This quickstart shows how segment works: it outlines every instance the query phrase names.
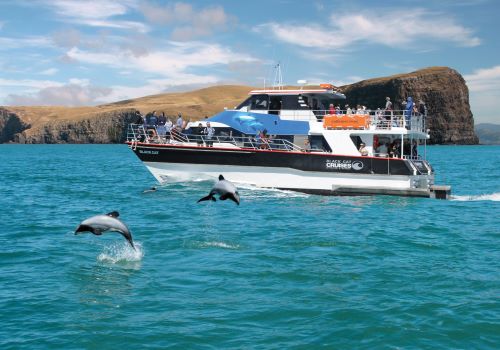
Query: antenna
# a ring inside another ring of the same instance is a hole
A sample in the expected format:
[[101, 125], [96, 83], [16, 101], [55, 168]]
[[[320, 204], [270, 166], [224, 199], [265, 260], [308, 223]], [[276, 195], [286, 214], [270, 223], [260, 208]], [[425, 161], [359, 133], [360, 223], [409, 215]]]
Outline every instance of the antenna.
[[278, 90], [282, 90], [283, 88], [283, 79], [281, 69], [281, 65], [279, 61], [274, 67], [275, 69], [275, 75], [273, 84], [273, 88], [278, 88]]

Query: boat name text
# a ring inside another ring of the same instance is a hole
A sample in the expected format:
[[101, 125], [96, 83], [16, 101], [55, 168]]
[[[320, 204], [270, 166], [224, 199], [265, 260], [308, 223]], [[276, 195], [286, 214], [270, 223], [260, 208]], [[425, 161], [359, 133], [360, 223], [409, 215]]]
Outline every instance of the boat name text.
[[149, 154], [156, 155], [160, 153], [158, 151], [148, 150], [139, 150], [139, 153], [144, 154]]
[[364, 166], [363, 162], [359, 161], [347, 160], [326, 160], [326, 169], [339, 170], [350, 170], [352, 169], [356, 171], [362, 170]]

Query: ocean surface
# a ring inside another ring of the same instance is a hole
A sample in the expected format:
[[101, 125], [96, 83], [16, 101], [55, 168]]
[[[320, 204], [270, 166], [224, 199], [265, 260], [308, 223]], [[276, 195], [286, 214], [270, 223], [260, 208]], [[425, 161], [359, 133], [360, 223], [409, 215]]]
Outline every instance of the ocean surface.
[[[195, 203], [209, 192], [213, 182], [197, 181], [166, 184], [153, 193], [142, 193], [157, 183], [126, 145], [0, 145], [0, 349], [500, 349], [500, 146], [428, 146], [427, 155], [438, 174], [436, 182], [453, 185], [452, 201], [382, 196], [364, 197], [327, 197], [274, 190], [240, 188], [241, 206], [229, 201]], [[139, 248], [135, 253], [117, 233], [73, 235], [75, 229], [84, 218], [116, 210], [129, 227]]]

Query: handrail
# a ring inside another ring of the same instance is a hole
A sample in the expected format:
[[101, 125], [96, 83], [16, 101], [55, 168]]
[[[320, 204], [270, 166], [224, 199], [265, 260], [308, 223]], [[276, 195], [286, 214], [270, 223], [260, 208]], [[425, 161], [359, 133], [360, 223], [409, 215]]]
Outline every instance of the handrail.
[[134, 145], [138, 142], [161, 144], [170, 144], [191, 143], [194, 145], [204, 145], [211, 146], [215, 143], [222, 147], [233, 147], [249, 149], [275, 150], [286, 151], [293, 151], [298, 152], [305, 150], [286, 139], [267, 138], [263, 139], [250, 136], [239, 137], [219, 135], [215, 135], [210, 138], [205, 135], [192, 135], [182, 133], [175, 129], [170, 130], [163, 133], [155, 126], [151, 126], [145, 127], [141, 124], [129, 124], [127, 134], [127, 141]]
[[[270, 114], [283, 116], [287, 119], [298, 120], [308, 120], [315, 119], [319, 122], [323, 122], [324, 118], [338, 117], [340, 118], [351, 117], [353, 118], [365, 116], [369, 116], [370, 119], [368, 127], [373, 127], [377, 129], [391, 129], [397, 127], [402, 128], [406, 128], [413, 131], [425, 132], [426, 128], [425, 123], [426, 115], [416, 112], [409, 112], [405, 110], [390, 110], [380, 109], [376, 110], [362, 109], [350, 109], [346, 110], [334, 109], [306, 109], [297, 110], [265, 110]], [[258, 112], [263, 112], [259, 110]]]

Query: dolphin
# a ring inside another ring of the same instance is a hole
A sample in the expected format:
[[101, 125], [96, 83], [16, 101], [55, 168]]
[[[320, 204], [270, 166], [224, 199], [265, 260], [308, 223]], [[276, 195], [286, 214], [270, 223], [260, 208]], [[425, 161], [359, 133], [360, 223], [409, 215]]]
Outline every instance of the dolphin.
[[97, 215], [89, 218], [81, 222], [75, 231], [75, 235], [84, 232], [90, 232], [96, 235], [102, 235], [103, 232], [109, 231], [113, 231], [118, 232], [125, 237], [134, 250], [136, 249], [134, 245], [131, 233], [126, 225], [122, 221], [118, 219], [119, 214], [116, 210], [105, 215]]
[[211, 190], [208, 196], [202, 198], [197, 201], [198, 202], [209, 200], [216, 201], [214, 195], [218, 194], [220, 195], [219, 199], [222, 200], [230, 199], [239, 205], [240, 203], [240, 197], [238, 192], [235, 186], [230, 182], [224, 179], [223, 175], [219, 175], [219, 180], [214, 186]]

